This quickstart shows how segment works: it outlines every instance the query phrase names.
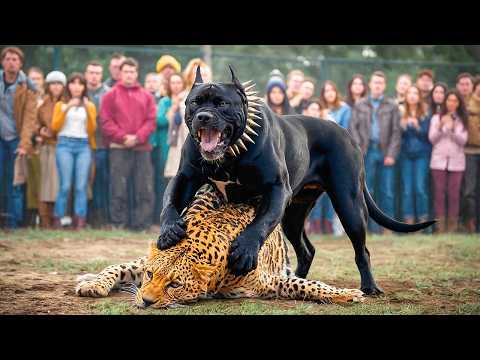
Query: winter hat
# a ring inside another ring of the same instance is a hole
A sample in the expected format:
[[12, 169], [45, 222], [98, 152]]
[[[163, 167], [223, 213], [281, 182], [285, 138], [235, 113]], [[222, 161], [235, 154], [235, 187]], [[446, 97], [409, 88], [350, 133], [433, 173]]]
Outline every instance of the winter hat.
[[269, 75], [271, 79], [273, 77], [278, 77], [282, 79], [284, 82], [285, 80], [285, 78], [282, 72], [278, 69], [275, 69], [271, 71]]
[[174, 68], [175, 72], [180, 72], [181, 70], [181, 65], [173, 56], [169, 55], [163, 55], [158, 61], [156, 65], [156, 69], [157, 73], [159, 73], [167, 66], [171, 66]]
[[272, 77], [271, 77], [267, 84], [266, 89], [267, 95], [271, 91], [273, 87], [277, 86], [281, 88], [284, 91], [282, 92], [286, 92], [286, 86], [284, 81], [280, 77], [276, 76]]
[[48, 83], [58, 82], [63, 84], [63, 86], [66, 86], [67, 80], [66, 75], [63, 73], [59, 71], [53, 71], [49, 73], [46, 78], [45, 81], [48, 85]]

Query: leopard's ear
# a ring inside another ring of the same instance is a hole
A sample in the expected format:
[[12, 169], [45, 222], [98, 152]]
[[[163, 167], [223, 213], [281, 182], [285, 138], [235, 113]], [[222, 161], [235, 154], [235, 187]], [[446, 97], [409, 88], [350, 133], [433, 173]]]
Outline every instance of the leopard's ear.
[[214, 275], [215, 271], [216, 268], [214, 266], [206, 264], [194, 264], [192, 268], [192, 270], [194, 275], [199, 281], [201, 285], [201, 288], [203, 292], [207, 292], [208, 286], [213, 275]]

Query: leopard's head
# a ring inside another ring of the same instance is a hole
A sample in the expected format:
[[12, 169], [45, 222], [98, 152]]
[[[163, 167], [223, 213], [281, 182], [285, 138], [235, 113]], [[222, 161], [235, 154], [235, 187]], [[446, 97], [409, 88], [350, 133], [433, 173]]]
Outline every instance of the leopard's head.
[[213, 265], [198, 263], [188, 253], [188, 247], [177, 246], [163, 251], [158, 249], [155, 244], [151, 244], [149, 256], [144, 269], [144, 275], [142, 285], [135, 297], [135, 302], [138, 307], [143, 308], [150, 306], [154, 308], [165, 308], [174, 307], [179, 304], [187, 304], [195, 301], [207, 293], [208, 287], [216, 269]]

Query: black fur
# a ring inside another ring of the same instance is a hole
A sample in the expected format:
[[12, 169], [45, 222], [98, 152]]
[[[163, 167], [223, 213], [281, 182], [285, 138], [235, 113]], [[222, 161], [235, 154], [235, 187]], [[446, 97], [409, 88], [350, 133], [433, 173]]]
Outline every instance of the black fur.
[[[356, 263], [361, 276], [361, 290], [370, 296], [383, 292], [377, 286], [371, 273], [370, 256], [365, 244], [367, 219], [369, 215], [380, 224], [392, 230], [402, 232], [416, 231], [429, 226], [434, 222], [409, 225], [391, 219], [381, 212], [373, 201], [365, 186], [363, 156], [347, 130], [332, 122], [299, 115], [276, 116], [265, 104], [261, 109], [261, 120], [256, 120], [262, 128], [254, 128], [259, 137], [253, 137], [255, 144], [247, 143], [248, 150], [237, 157], [226, 154], [220, 161], [206, 161], [202, 156], [195, 135], [200, 126], [209, 126], [219, 129], [232, 128], [232, 137], [228, 139], [232, 145], [239, 138], [246, 126], [246, 113], [245, 92], [232, 71], [232, 84], [203, 84], [199, 76], [186, 101], [185, 121], [191, 132], [183, 147], [181, 163], [177, 176], [169, 183], [164, 195], [164, 207], [161, 218], [161, 231], [158, 241], [159, 248], [167, 248], [178, 242], [185, 234], [185, 225], [178, 215], [189, 203], [200, 186], [211, 179], [235, 182], [226, 186], [227, 199], [232, 202], [244, 202], [249, 199], [260, 198], [255, 219], [232, 245], [228, 261], [230, 269], [237, 275], [243, 275], [255, 268], [259, 249], [274, 227], [281, 223], [287, 237], [294, 247], [298, 261], [296, 276], [307, 277], [315, 251], [304, 230], [304, 222], [319, 196], [326, 190], [354, 248]], [[200, 125], [196, 115], [205, 111], [213, 115]], [[223, 98], [228, 104], [221, 103]]]

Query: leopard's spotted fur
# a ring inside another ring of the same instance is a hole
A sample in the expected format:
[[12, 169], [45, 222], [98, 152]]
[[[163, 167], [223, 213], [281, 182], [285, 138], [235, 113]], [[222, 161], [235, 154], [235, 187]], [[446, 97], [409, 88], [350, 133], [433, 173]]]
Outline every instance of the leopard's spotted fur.
[[330, 286], [318, 281], [307, 280], [295, 277], [289, 269], [287, 250], [280, 225], [269, 236], [260, 250], [257, 269], [244, 276], [238, 277], [229, 273], [227, 265], [227, 257], [231, 243], [254, 218], [254, 207], [249, 205], [225, 203], [222, 194], [207, 183], [197, 193], [193, 202], [184, 216], [187, 226], [187, 238], [171, 248], [161, 251], [152, 243], [149, 256], [125, 264], [110, 266], [97, 275], [87, 275], [80, 278], [76, 290], [78, 296], [107, 296], [110, 291], [128, 283], [134, 284], [135, 302], [139, 306], [151, 305], [158, 308], [189, 302], [206, 297], [228, 297], [284, 298], [322, 302], [334, 302], [363, 301], [363, 293], [356, 289], [341, 289]]

